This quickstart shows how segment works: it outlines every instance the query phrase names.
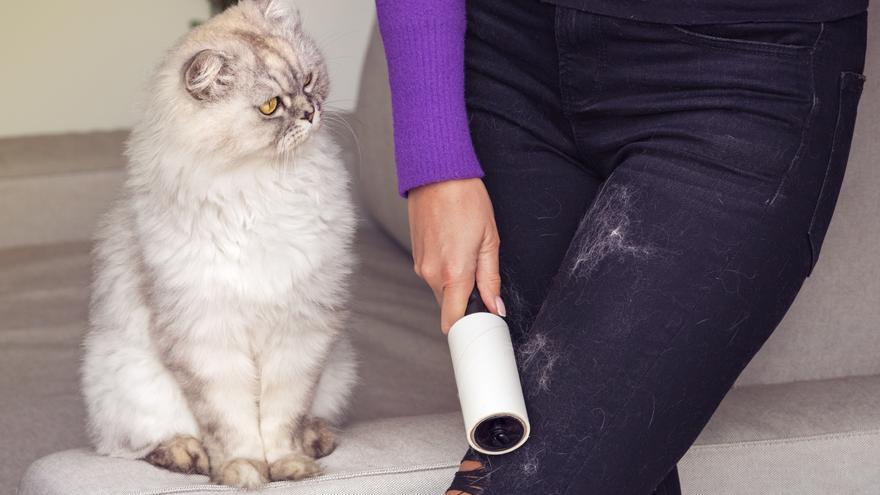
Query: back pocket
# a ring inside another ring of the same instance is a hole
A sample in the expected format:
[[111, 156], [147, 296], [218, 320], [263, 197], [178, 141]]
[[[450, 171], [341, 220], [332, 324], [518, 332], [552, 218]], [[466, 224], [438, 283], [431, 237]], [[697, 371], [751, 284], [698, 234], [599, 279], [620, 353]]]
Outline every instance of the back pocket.
[[851, 72], [843, 72], [840, 76], [839, 102], [837, 119], [830, 153], [823, 182], [817, 200], [810, 224], [808, 234], [812, 255], [810, 270], [809, 274], [816, 265], [835, 207], [848, 160], [857, 112], [857, 108], [865, 79], [862, 74]]

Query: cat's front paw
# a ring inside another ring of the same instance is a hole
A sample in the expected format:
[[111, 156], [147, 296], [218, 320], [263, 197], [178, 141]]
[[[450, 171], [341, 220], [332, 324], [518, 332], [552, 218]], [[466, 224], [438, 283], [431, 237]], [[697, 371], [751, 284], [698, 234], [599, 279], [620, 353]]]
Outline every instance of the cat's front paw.
[[328, 422], [321, 418], [310, 418], [304, 425], [302, 431], [301, 445], [305, 454], [315, 459], [323, 457], [332, 453], [336, 446], [336, 436], [332, 428]]
[[245, 459], [240, 458], [231, 460], [224, 464], [218, 471], [214, 473], [213, 479], [216, 483], [233, 487], [249, 489], [257, 489], [261, 487], [269, 481], [269, 469], [267, 463], [261, 460]]
[[169, 440], [162, 443], [144, 458], [148, 463], [173, 471], [188, 474], [209, 474], [209, 459], [200, 440], [188, 435], [178, 435]]
[[321, 474], [321, 469], [314, 459], [298, 452], [281, 458], [271, 464], [269, 468], [269, 473], [271, 481], [294, 481]]

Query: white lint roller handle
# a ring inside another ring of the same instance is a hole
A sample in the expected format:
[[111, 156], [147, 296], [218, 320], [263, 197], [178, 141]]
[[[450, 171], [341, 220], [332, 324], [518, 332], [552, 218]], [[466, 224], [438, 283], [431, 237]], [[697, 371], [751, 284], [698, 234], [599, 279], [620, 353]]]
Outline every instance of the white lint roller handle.
[[451, 327], [448, 337], [454, 371], [468, 442], [476, 451], [491, 455], [508, 453], [522, 446], [528, 439], [530, 428], [508, 326], [502, 318], [487, 311], [475, 289], [470, 297], [467, 314]]

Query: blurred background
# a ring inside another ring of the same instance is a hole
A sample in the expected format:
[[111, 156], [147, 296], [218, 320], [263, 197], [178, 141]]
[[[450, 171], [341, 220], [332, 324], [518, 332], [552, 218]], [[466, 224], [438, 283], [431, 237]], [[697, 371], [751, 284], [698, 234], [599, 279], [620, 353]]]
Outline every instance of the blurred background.
[[[0, 7], [0, 62], [3, 74], [0, 95], [0, 137], [127, 129], [132, 123], [135, 98], [149, 73], [165, 51], [195, 22], [204, 21], [225, 2], [204, 0], [76, 0], [37, 0], [17, 1], [5, 0]], [[364, 56], [375, 15], [373, 2], [368, 0], [297, 0], [306, 26], [326, 52], [333, 84], [332, 99], [336, 107], [348, 110], [354, 109]]]

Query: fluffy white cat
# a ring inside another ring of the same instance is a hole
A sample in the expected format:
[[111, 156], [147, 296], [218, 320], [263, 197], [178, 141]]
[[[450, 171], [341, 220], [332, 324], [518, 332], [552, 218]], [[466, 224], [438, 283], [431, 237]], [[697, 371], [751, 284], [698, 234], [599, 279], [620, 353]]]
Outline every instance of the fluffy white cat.
[[355, 218], [348, 191], [348, 175], [321, 120], [329, 85], [325, 64], [313, 41], [303, 31], [296, 13], [277, 0], [245, 0], [192, 31], [165, 57], [151, 83], [143, 114], [128, 143], [128, 169], [123, 194], [101, 223], [96, 242], [89, 332], [86, 339], [82, 381], [93, 441], [99, 454], [142, 459], [175, 471], [209, 474], [216, 483], [253, 488], [272, 480], [295, 480], [320, 472], [314, 459], [330, 452], [336, 443], [330, 427], [340, 419], [355, 381], [355, 360], [344, 330]]

